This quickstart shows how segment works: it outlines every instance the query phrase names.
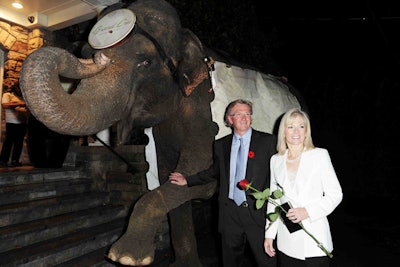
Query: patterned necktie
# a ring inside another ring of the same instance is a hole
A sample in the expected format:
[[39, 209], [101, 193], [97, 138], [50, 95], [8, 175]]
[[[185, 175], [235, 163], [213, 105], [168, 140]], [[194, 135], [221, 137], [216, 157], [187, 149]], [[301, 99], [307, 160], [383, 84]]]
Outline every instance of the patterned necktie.
[[245, 178], [245, 169], [243, 155], [242, 151], [243, 149], [243, 139], [239, 138], [240, 143], [238, 151], [238, 153], [236, 161], [236, 166], [235, 181], [233, 195], [233, 199], [238, 206], [240, 206], [246, 199], [244, 190], [239, 189], [237, 184], [242, 180]]

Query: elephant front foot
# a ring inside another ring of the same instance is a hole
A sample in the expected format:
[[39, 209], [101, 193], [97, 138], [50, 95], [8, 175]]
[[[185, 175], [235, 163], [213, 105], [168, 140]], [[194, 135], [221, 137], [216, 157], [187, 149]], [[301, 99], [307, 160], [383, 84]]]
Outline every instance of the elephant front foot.
[[123, 236], [116, 242], [111, 247], [107, 256], [111, 261], [117, 262], [123, 265], [134, 266], [143, 266], [150, 265], [154, 260], [154, 249], [152, 239], [150, 243], [148, 239], [144, 240], [133, 239], [132, 237]]

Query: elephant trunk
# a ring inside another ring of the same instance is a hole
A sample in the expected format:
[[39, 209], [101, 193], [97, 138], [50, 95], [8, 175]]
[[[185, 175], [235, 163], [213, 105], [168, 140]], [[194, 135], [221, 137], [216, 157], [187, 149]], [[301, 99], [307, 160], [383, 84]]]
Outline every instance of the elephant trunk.
[[[93, 59], [87, 60], [77, 58], [65, 50], [53, 47], [45, 47], [37, 50], [27, 57], [23, 64], [21, 71], [20, 83], [24, 99], [31, 113], [49, 128], [62, 134], [73, 135], [89, 135], [102, 130], [110, 126], [119, 119], [118, 115], [122, 113], [122, 104], [109, 98], [111, 93], [114, 95], [112, 84], [107, 89], [104, 85], [104, 78], [97, 78], [97, 76], [103, 76], [103, 74], [112, 61], [101, 53], [96, 54]], [[61, 85], [59, 76], [75, 79], [82, 79], [75, 91], [71, 94], [66, 92]]]

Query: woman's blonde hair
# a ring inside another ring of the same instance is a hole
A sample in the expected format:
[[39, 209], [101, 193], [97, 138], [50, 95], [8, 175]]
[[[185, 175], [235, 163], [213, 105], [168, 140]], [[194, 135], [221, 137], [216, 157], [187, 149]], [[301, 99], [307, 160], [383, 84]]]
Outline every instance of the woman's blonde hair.
[[308, 117], [307, 113], [297, 108], [294, 108], [289, 110], [284, 114], [282, 118], [279, 126], [278, 135], [277, 150], [279, 154], [284, 154], [287, 148], [287, 146], [285, 138], [285, 128], [286, 128], [288, 124], [292, 123], [293, 119], [297, 117], [301, 117], [304, 121], [306, 129], [304, 144], [304, 149], [307, 150], [312, 149], [315, 147], [312, 140], [311, 132], [311, 128], [309, 116]]

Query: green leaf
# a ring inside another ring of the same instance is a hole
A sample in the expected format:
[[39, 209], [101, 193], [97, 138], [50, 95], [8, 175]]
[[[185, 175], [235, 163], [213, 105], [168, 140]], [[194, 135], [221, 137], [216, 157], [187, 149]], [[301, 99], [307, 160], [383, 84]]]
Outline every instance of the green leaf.
[[278, 189], [276, 190], [271, 194], [273, 195], [275, 199], [279, 199], [280, 198], [284, 195], [282, 190]]
[[269, 221], [274, 222], [279, 218], [279, 213], [274, 212], [272, 213], [267, 214], [267, 217]]
[[265, 200], [263, 199], [257, 199], [256, 202], [256, 209], [258, 209], [262, 208], [265, 203]]
[[264, 199], [265, 198], [262, 192], [255, 192], [257, 193], [253, 193], [253, 195], [257, 200]]
[[270, 189], [268, 188], [266, 188], [262, 193], [264, 197], [264, 199], [268, 199], [270, 195]]

